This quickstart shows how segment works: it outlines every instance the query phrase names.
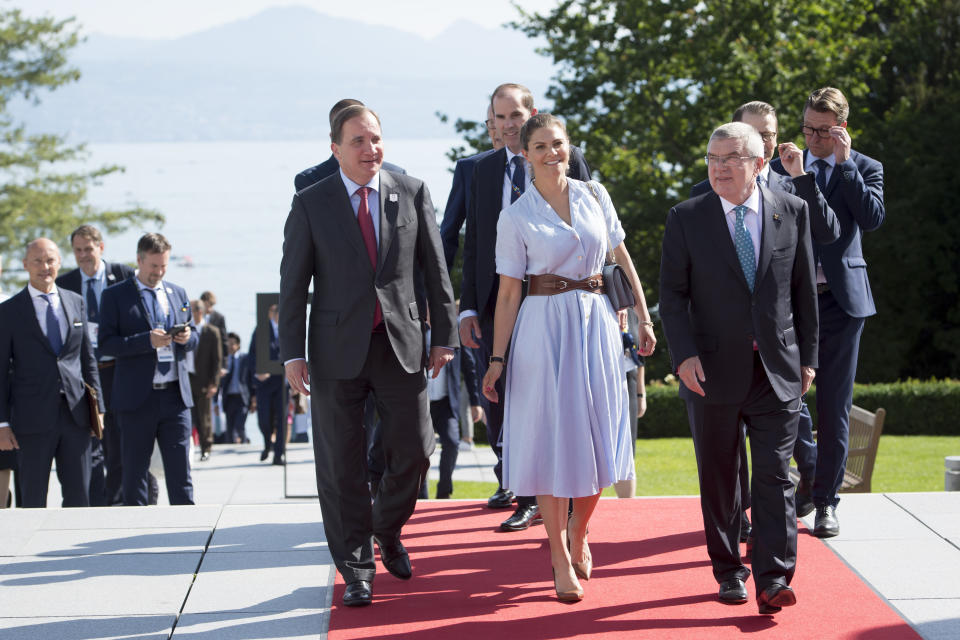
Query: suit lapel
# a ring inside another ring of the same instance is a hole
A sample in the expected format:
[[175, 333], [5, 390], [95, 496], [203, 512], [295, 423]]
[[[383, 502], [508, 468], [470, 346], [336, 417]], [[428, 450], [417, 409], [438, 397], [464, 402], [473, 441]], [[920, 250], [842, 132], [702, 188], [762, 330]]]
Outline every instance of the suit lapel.
[[328, 196], [330, 200], [330, 215], [335, 218], [347, 240], [361, 258], [360, 262], [372, 269], [357, 219], [350, 200], [351, 194], [348, 194], [345, 186], [342, 180], [329, 180]]
[[396, 231], [396, 225], [399, 209], [399, 196], [397, 186], [392, 178], [387, 172], [380, 171], [380, 180], [379, 200], [380, 208], [380, 228], [377, 273], [383, 267], [385, 257], [389, 250]]
[[74, 328], [74, 321], [82, 321], [80, 312], [79, 305], [75, 305], [75, 301], [64, 296], [58, 291], [60, 297], [61, 305], [65, 314], [67, 322], [67, 329], [66, 336], [63, 342], [65, 348], [70, 342]]
[[735, 273], [737, 278], [745, 288], [749, 289], [742, 267], [736, 254], [736, 249], [730, 234], [722, 204], [719, 197], [714, 191], [706, 200], [709, 204], [706, 208], [707, 225], [710, 230], [708, 237], [724, 238], [716, 243], [724, 259]]
[[53, 354], [52, 348], [39, 323], [33, 301], [28, 289], [24, 287], [20, 294], [21, 300], [22, 313], [27, 314], [27, 324], [30, 328], [31, 333], [38, 339], [51, 354]]
[[782, 212], [778, 211], [775, 203], [767, 189], [759, 188], [763, 205], [761, 238], [760, 245], [760, 253], [755, 281], [755, 283], [759, 283], [768, 268], [774, 244], [774, 240], [782, 217]]
[[132, 287], [132, 294], [135, 298], [145, 323], [148, 329], [148, 331], [153, 329], [152, 322], [152, 317], [150, 312], [147, 308], [139, 286], [134, 278], [130, 279], [130, 284]]

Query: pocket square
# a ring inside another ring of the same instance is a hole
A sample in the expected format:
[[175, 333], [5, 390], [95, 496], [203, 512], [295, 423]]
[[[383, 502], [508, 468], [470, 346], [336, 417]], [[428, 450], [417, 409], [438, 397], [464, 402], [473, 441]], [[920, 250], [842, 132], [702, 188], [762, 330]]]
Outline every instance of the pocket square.
[[390, 193], [388, 197], [389, 201], [392, 202], [398, 202], [398, 194], [394, 193]]

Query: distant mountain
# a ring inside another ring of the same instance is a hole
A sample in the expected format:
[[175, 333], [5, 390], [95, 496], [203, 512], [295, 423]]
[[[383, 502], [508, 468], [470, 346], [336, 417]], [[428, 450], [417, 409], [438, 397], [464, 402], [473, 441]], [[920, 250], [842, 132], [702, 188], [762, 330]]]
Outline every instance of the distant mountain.
[[327, 110], [342, 97], [358, 97], [381, 114], [386, 135], [407, 138], [450, 136], [453, 128], [438, 121], [434, 114], [439, 110], [453, 117], [482, 118], [485, 99], [496, 85], [507, 80], [526, 84], [541, 97], [553, 72], [550, 61], [534, 52], [538, 43], [510, 29], [489, 29], [461, 20], [431, 40], [396, 29], [327, 16], [303, 7], [272, 8], [246, 19], [175, 39], [145, 40], [93, 35], [75, 50], [70, 61], [81, 69], [81, 81], [44, 96], [39, 108], [19, 103], [13, 110], [32, 130], [68, 133], [77, 140], [100, 142], [321, 139], [328, 135]]

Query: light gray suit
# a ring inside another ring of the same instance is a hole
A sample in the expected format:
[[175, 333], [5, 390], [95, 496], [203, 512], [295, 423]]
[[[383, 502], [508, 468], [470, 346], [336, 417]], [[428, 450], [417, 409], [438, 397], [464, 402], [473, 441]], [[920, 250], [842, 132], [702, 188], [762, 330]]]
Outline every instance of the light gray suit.
[[[388, 542], [397, 541], [401, 528], [414, 509], [422, 475], [426, 472], [434, 445], [424, 373], [426, 350], [423, 318], [417, 301], [415, 282], [419, 273], [425, 287], [436, 345], [458, 346], [455, 305], [431, 199], [422, 180], [381, 170], [379, 198], [379, 240], [377, 266], [373, 269], [342, 176], [335, 174], [296, 194], [286, 223], [281, 275], [279, 324], [281, 361], [304, 357], [307, 333], [317, 480], [324, 525], [331, 554], [346, 582], [372, 579], [375, 572], [371, 533]], [[372, 390], [382, 422], [382, 439], [388, 463], [372, 508], [365, 478], [363, 403]], [[376, 302], [380, 301], [384, 322], [381, 331], [374, 331], [373, 321]], [[307, 292], [312, 279], [313, 293], [307, 331]]]

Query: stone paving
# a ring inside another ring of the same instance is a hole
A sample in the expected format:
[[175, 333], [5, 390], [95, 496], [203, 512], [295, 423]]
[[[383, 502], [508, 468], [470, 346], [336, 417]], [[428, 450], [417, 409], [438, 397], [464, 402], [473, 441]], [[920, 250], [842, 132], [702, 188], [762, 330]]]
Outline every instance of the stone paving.
[[[0, 511], [0, 636], [3, 640], [166, 639], [247, 639], [324, 638], [331, 604], [334, 571], [324, 538], [314, 479], [311, 446], [291, 444], [286, 468], [259, 461], [259, 446], [216, 447], [210, 461], [193, 464], [197, 506], [90, 509], [58, 509], [59, 487], [52, 473], [50, 509]], [[826, 543], [927, 640], [960, 639], [960, 493], [845, 494], [838, 510], [842, 534]], [[493, 482], [491, 449], [481, 447], [460, 453], [455, 479]], [[161, 484], [161, 503], [167, 500]], [[436, 474], [436, 453], [431, 473]]]

